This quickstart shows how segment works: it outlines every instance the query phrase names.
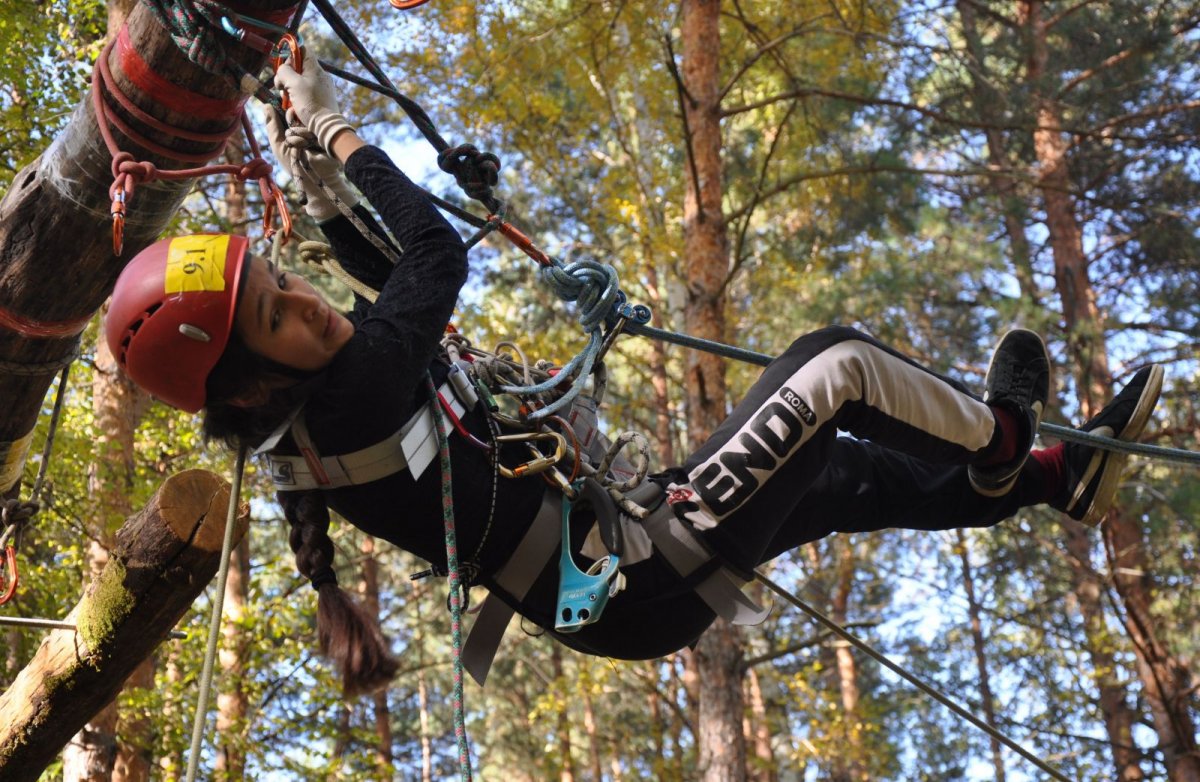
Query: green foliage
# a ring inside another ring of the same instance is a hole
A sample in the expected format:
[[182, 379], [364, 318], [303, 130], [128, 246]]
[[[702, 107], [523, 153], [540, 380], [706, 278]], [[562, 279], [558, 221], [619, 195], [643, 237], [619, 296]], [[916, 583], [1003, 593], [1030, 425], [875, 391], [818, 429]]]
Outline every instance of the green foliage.
[[100, 0], [47, 0], [40, 2], [8, 1], [0, 15], [0, 86], [0, 126], [5, 130], [0, 147], [0, 186], [6, 187], [18, 170], [33, 160], [66, 123], [71, 109], [87, 91], [92, 63], [100, 51], [106, 25], [106, 4]]

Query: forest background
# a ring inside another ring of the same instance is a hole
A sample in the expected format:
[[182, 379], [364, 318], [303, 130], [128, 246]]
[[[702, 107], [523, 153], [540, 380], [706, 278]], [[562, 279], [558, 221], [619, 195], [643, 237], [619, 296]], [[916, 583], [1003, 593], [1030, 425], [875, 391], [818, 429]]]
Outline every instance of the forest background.
[[[497, 153], [511, 216], [554, 255], [594, 257], [614, 265], [631, 300], [652, 306], [657, 324], [775, 354], [800, 334], [830, 323], [852, 324], [978, 389], [994, 339], [1013, 324], [1044, 333], [1056, 367], [1050, 422], [1082, 422], [1140, 365], [1163, 362], [1169, 378], [1147, 442], [1196, 449], [1200, 158], [1200, 10], [1187, 1], [1050, 2], [602, 1], [432, 3], [402, 14], [379, 0], [342, 0], [336, 6], [401, 89], [424, 105], [446, 137]], [[1136, 458], [1102, 531], [1086, 530], [1052, 510], [1030, 509], [992, 530], [835, 535], [773, 563], [772, 575], [1075, 779], [1200, 781], [1197, 564], [1200, 504], [1194, 468]], [[487, 689], [468, 688], [468, 726], [477, 774], [484, 779], [1018, 780], [1040, 778], [1031, 766], [782, 605], [761, 626], [735, 630], [720, 623], [695, 650], [642, 664], [585, 658], [527, 631], [510, 630]], [[314, 595], [294, 570], [281, 515], [260, 472], [250, 469], [253, 522], [228, 584], [216, 721], [202, 761], [204, 777], [276, 779], [447, 779], [456, 776], [445, 583], [408, 579], [425, 564], [336, 524], [341, 583], [356, 585], [391, 637], [403, 669], [388, 691], [349, 702], [314, 649]], [[70, 379], [41, 514], [21, 547], [22, 590], [8, 614], [61, 617], [105, 558], [116, 528], [169, 474], [195, 465], [227, 473], [230, 455], [201, 441], [197, 420], [150, 402], [115, 373], [92, 325]], [[0, 175], [5, 186], [48, 145], [86, 94], [93, 60], [133, 2], [4, 0], [0, 7]], [[190, 640], [166, 642], [45, 775], [47, 779], [178, 779], [183, 767], [210, 593], [182, 624]], [[650, 435], [658, 465], [675, 464], [752, 382], [758, 370], [627, 337], [612, 352], [605, 424]], [[583, 345], [577, 326], [522, 254], [491, 240], [472, 253], [472, 276], [455, 323], [480, 346], [515, 338], [530, 355], [565, 361]], [[437, 194], [460, 200], [393, 102], [342, 84], [346, 114]], [[171, 230], [259, 230], [257, 193], [209, 179], [189, 198]], [[39, 636], [7, 628], [0, 636], [2, 688], [33, 655]], [[303, 31], [310, 53], [360, 71], [311, 10]], [[32, 452], [41, 452], [51, 395]]]

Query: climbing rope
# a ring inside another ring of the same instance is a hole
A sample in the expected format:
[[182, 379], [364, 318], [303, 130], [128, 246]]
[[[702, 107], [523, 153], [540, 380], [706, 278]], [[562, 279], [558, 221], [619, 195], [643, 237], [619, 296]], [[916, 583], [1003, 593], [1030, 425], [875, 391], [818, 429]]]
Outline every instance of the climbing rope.
[[470, 782], [472, 776], [470, 756], [465, 726], [465, 702], [463, 689], [464, 669], [462, 658], [462, 596], [467, 588], [462, 581], [459, 566], [452, 489], [452, 469], [447, 426], [442, 411], [437, 390], [430, 375], [426, 373], [425, 380], [434, 416], [442, 475], [441, 490], [451, 618], [453, 668], [453, 694], [452, 698], [454, 728], [459, 754], [458, 760], [462, 782]]
[[222, 616], [236, 521], [247, 452], [247, 447], [243, 446], [238, 450], [234, 471], [234, 481], [231, 489], [217, 577], [217, 584], [213, 599], [206, 650], [201, 674], [186, 776], [187, 782], [194, 782], [197, 776], [218, 645]]

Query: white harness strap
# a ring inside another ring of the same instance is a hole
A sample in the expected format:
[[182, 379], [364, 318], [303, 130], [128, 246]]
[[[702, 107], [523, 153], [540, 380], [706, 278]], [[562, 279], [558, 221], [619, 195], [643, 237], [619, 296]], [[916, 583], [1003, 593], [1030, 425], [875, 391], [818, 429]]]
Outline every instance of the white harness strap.
[[[408, 468], [417, 479], [437, 456], [438, 448], [431, 402], [422, 406], [399, 430], [380, 442], [349, 454], [322, 456], [311, 441], [303, 413], [297, 415], [291, 425], [291, 432], [300, 452], [299, 456], [280, 455], [269, 452], [265, 454], [275, 488], [280, 491], [294, 491], [314, 489], [331, 489], [371, 482]], [[459, 418], [466, 413], [466, 408], [454, 393], [451, 385], [446, 381], [437, 391]]]

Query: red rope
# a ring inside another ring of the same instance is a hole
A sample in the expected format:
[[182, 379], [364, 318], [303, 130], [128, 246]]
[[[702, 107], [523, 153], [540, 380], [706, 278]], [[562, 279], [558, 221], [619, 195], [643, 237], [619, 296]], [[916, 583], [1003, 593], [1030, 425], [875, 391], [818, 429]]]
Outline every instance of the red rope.
[[203, 119], [221, 119], [235, 116], [245, 104], [247, 96], [240, 96], [230, 99], [218, 99], [188, 90], [173, 83], [154, 72], [138, 51], [130, 39], [127, 26], [122, 26], [117, 39], [117, 51], [122, 72], [135, 86], [169, 110]]
[[[274, 233], [270, 223], [277, 209], [285, 240], [291, 235], [291, 220], [282, 193], [271, 178], [273, 167], [264, 160], [245, 113], [244, 100], [226, 102], [227, 116], [232, 119], [228, 129], [214, 133], [204, 133], [175, 127], [153, 117], [135, 105], [119, 89], [108, 65], [108, 57], [114, 45], [122, 40], [131, 52], [132, 45], [124, 28], [117, 39], [108, 43], [98, 59], [92, 75], [92, 102], [100, 132], [112, 157], [112, 172], [114, 179], [109, 191], [112, 203], [114, 255], [120, 255], [123, 248], [123, 233], [127, 199], [132, 197], [138, 184], [158, 180], [181, 180], [217, 174], [228, 174], [242, 180], [256, 177], [266, 206], [264, 210], [264, 232], [268, 238]], [[181, 169], [161, 170], [149, 161], [137, 161], [132, 154], [119, 148], [110, 126], [114, 126], [135, 143], [154, 154], [183, 163], [206, 163], [219, 154], [240, 123], [245, 132], [253, 157], [243, 165], [224, 164]], [[188, 140], [213, 143], [213, 149], [202, 153], [185, 153], [154, 142], [129, 127], [104, 100], [105, 92], [134, 117], [160, 132]], [[180, 89], [189, 100], [196, 94], [174, 86], [147, 68], [133, 82], [169, 108], [172, 98], [162, 101], [161, 96]], [[122, 52], [122, 64], [129, 63], [146, 65], [140, 56], [126, 55]], [[213, 110], [212, 98], [206, 109]]]

